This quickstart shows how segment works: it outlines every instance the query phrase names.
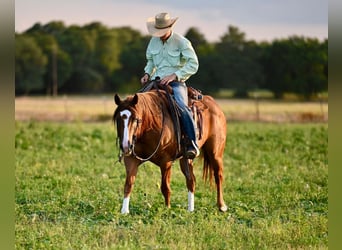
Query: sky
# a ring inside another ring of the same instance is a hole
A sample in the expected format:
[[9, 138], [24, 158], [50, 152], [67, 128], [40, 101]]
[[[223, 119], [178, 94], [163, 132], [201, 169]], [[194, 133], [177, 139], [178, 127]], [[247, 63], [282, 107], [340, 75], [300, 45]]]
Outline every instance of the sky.
[[138, 30], [143, 34], [147, 34], [146, 23], [147, 18], [154, 16], [161, 12], [169, 12], [172, 17], [179, 17], [174, 27], [174, 31], [184, 35], [190, 27], [196, 27], [205, 37], [210, 42], [218, 41], [228, 30], [228, 26], [234, 26], [244, 33], [247, 40], [264, 41], [271, 41], [278, 39], [287, 38], [294, 35], [315, 38], [322, 40], [328, 38], [328, 0], [286, 0], [282, 1], [270, 0], [176, 0], [169, 1], [145, 0], [43, 0], [15, 0], [15, 31], [21, 33], [36, 23], [46, 24], [51, 21], [63, 21], [65, 25], [84, 25], [93, 22], [100, 22], [109, 28], [114, 27], [129, 26]]

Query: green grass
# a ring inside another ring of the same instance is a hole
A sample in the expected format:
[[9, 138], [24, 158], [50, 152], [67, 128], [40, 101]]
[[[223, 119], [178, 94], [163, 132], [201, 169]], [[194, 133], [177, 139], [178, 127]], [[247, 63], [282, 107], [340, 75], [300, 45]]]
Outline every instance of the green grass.
[[327, 152], [328, 124], [280, 124], [236, 123], [228, 124], [228, 135], [224, 163], [224, 197], [229, 208], [226, 213], [220, 213], [216, 207], [216, 191], [201, 179], [202, 169], [202, 161], [196, 160], [195, 174], [197, 178], [197, 189], [195, 195], [195, 212], [191, 213], [187, 212], [187, 192], [184, 178], [177, 163], [173, 164], [171, 209], [166, 209], [159, 189], [160, 175], [159, 169], [151, 163], [146, 163], [140, 167], [130, 203], [130, 215], [120, 215], [125, 174], [124, 166], [116, 161], [118, 153], [115, 140], [115, 130], [110, 123], [66, 123], [16, 122], [15, 148], [16, 152], [15, 221], [15, 249], [282, 249], [328, 249], [328, 159]]

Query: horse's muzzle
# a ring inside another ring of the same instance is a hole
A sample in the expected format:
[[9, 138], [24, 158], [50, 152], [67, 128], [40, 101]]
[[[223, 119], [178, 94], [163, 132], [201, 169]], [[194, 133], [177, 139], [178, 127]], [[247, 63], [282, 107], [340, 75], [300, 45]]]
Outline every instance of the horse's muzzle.
[[132, 154], [133, 144], [132, 144], [129, 142], [128, 141], [128, 145], [124, 147], [125, 146], [121, 145], [121, 149], [125, 157], [126, 156], [130, 156]]

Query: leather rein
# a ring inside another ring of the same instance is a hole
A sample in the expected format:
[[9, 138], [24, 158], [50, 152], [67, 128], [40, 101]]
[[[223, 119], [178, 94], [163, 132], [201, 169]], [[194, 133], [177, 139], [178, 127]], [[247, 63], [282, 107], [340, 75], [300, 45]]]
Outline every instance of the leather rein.
[[136, 124], [135, 131], [133, 135], [132, 143], [131, 147], [133, 156], [137, 159], [143, 162], [150, 160], [156, 153], [158, 150], [161, 144], [161, 140], [164, 133], [165, 123], [165, 118], [163, 105], [161, 105], [162, 113], [162, 128], [160, 134], [159, 140], [157, 145], [155, 149], [150, 156], [146, 157], [148, 158], [143, 158], [137, 155], [135, 151], [135, 146], [137, 139], [136, 132], [138, 128], [139, 124], [143, 123], [142, 122], [142, 119], [135, 118]]
[[[134, 122], [136, 122], [136, 125], [132, 139], [132, 146], [131, 144], [132, 155], [137, 159], [143, 162], [150, 160], [157, 152], [161, 144], [162, 137], [164, 133], [165, 123], [165, 116], [164, 111], [165, 113], [165, 108], [161, 103], [162, 123], [162, 127], [159, 138], [158, 143], [155, 149], [152, 153], [151, 155], [146, 158], [143, 158], [137, 155], [137, 154], [135, 151], [135, 145], [137, 141], [137, 138], [136, 133], [140, 124], [142, 123], [142, 119], [136, 118], [135, 117]], [[157, 82], [153, 81], [149, 84], [151, 88], [152, 86], [156, 89], [159, 96], [161, 96], [159, 89], [157, 86]], [[122, 151], [120, 151], [119, 160], [121, 163], [122, 155]], [[138, 92], [143, 92], [148, 91], [143, 89]]]

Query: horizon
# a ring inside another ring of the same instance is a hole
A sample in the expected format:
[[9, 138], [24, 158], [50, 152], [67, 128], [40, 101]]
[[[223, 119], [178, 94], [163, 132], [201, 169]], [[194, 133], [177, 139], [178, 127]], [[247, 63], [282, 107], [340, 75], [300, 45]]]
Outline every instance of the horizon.
[[96, 2], [91, 0], [75, 0], [71, 2], [66, 0], [40, 2], [39, 0], [15, 0], [15, 32], [21, 33], [38, 23], [44, 25], [52, 21], [61, 21], [67, 26], [74, 25], [83, 26], [89, 23], [98, 22], [108, 27], [113, 28], [128, 26], [139, 31], [144, 35], [148, 34], [146, 28], [146, 19], [160, 12], [169, 12], [172, 17], [179, 16], [178, 20], [174, 27], [174, 31], [184, 35], [189, 28], [194, 27], [202, 33], [209, 42], [219, 41], [220, 37], [227, 32], [229, 26], [238, 27], [241, 32], [245, 33], [246, 40], [265, 41], [270, 41], [296, 36], [315, 38], [321, 41], [328, 39], [328, 2], [324, 0], [289, 0], [285, 3], [275, 3], [271, 0], [265, 0], [261, 2], [246, 0], [242, 3], [236, 3], [231, 1], [215, 0], [209, 1], [197, 0], [195, 11], [190, 2], [184, 3], [178, 0], [172, 3], [160, 3], [154, 0], [133, 0], [129, 2], [115, 2], [111, 0], [100, 0]]

